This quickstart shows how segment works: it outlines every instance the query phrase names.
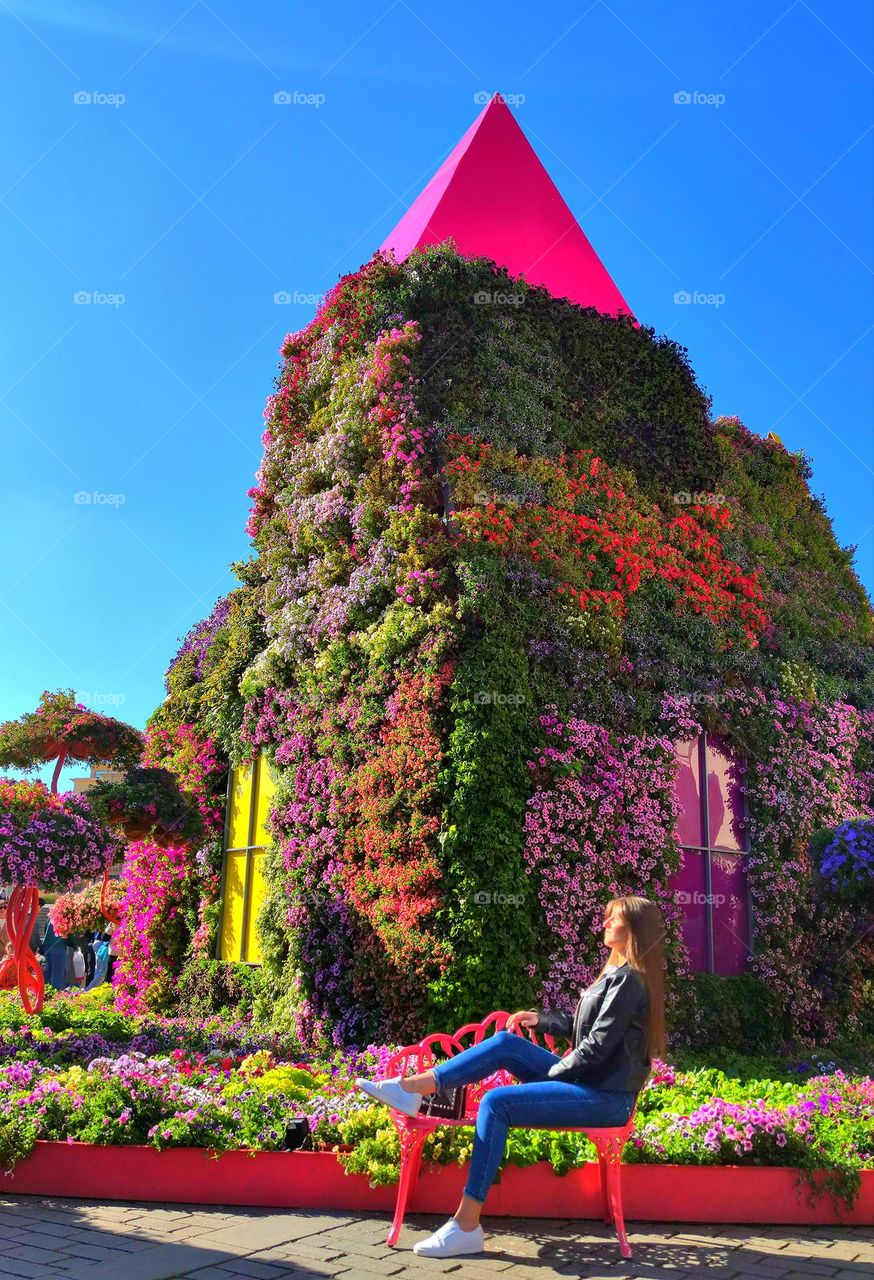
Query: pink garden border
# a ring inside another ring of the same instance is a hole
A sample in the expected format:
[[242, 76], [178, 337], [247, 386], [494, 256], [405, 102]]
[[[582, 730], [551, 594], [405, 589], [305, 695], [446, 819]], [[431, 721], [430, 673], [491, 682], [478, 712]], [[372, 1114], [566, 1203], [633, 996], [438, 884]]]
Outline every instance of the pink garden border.
[[[6, 1175], [3, 1185], [8, 1194], [70, 1196], [72, 1188], [77, 1198], [149, 1202], [379, 1212], [393, 1212], [398, 1186], [370, 1187], [365, 1175], [346, 1173], [334, 1152], [227, 1152], [212, 1156], [200, 1148], [176, 1148], [160, 1152], [150, 1147], [37, 1142], [35, 1152]], [[874, 1169], [861, 1172], [862, 1186], [851, 1210], [824, 1192], [810, 1203], [808, 1186], [800, 1182], [797, 1169], [780, 1167], [696, 1166], [623, 1164], [622, 1187], [626, 1219], [639, 1221], [760, 1224], [874, 1225]], [[489, 1216], [601, 1219], [601, 1194], [597, 1164], [588, 1164], [559, 1178], [546, 1162], [526, 1167], [508, 1166], [490, 1190], [486, 1211]], [[456, 1207], [467, 1176], [467, 1166], [424, 1164], [410, 1208], [410, 1213], [451, 1213]]]

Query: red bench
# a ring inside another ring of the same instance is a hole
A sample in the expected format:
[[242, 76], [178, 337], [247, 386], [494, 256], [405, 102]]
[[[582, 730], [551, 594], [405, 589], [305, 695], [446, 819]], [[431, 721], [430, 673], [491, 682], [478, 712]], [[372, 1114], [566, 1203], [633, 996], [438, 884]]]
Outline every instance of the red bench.
[[[390, 1113], [398, 1131], [401, 1151], [401, 1171], [394, 1217], [387, 1238], [387, 1245], [394, 1246], [397, 1242], [409, 1199], [417, 1184], [424, 1142], [429, 1133], [442, 1125], [469, 1126], [474, 1124], [482, 1097], [489, 1089], [513, 1083], [513, 1076], [502, 1068], [484, 1081], [467, 1086], [465, 1114], [458, 1120], [421, 1115], [410, 1117], [393, 1109]], [[622, 1258], [631, 1258], [632, 1250], [625, 1232], [621, 1193], [621, 1154], [633, 1127], [634, 1113], [621, 1128], [566, 1128], [567, 1132], [582, 1132], [591, 1140], [598, 1154], [604, 1221], [615, 1225]], [[386, 1078], [424, 1072], [435, 1065], [435, 1047], [447, 1058], [481, 1041], [488, 1035], [504, 1030], [509, 1014], [503, 1011], [490, 1013], [481, 1023], [466, 1024], [453, 1034], [434, 1033], [415, 1045], [405, 1047], [392, 1056], [386, 1066]], [[543, 1034], [543, 1039], [550, 1051], [555, 1052], [553, 1036]], [[537, 1043], [533, 1029], [528, 1028], [529, 1037]]]

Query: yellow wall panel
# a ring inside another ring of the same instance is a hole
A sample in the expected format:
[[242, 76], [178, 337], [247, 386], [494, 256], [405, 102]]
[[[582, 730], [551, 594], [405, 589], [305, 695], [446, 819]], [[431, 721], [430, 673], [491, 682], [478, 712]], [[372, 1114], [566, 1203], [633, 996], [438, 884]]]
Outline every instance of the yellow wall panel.
[[243, 958], [250, 963], [261, 964], [263, 959], [256, 926], [258, 913], [267, 893], [267, 885], [264, 875], [265, 852], [260, 851], [250, 854], [252, 860], [248, 920], [247, 953]]
[[252, 765], [242, 767], [235, 767], [232, 772], [229, 799], [230, 810], [228, 832], [228, 849], [245, 848], [249, 843], [249, 821], [251, 810]]
[[[225, 874], [222, 889], [222, 912], [219, 953], [222, 960], [261, 964], [262, 956], [256, 929], [257, 915], [267, 892], [267, 886], [264, 876], [264, 847], [271, 841], [265, 825], [277, 786], [263, 755], [256, 766], [237, 766], [232, 770], [228, 798], [228, 814]], [[254, 847], [249, 848], [250, 828], [253, 806], [255, 811]]]
[[226, 861], [220, 941], [220, 958], [224, 960], [239, 960], [241, 956], [243, 925], [244, 894], [247, 856], [246, 852], [226, 854]]
[[254, 842], [256, 846], [267, 845], [270, 841], [270, 835], [266, 827], [270, 807], [276, 789], [276, 785], [270, 771], [266, 757], [262, 756], [259, 767], [258, 776], [259, 781], [257, 801], [256, 824]]

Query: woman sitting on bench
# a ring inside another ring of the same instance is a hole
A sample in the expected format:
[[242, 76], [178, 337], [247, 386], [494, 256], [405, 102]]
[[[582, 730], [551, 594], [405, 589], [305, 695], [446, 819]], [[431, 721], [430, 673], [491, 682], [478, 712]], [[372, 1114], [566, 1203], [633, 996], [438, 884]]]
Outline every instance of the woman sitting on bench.
[[[622, 1127], [634, 1111], [638, 1093], [650, 1076], [652, 1058], [664, 1054], [663, 918], [657, 905], [632, 894], [612, 900], [605, 909], [603, 942], [611, 950], [598, 976], [582, 993], [573, 1016], [557, 1011], [521, 1011], [511, 1015], [503, 1030], [423, 1073], [377, 1082], [358, 1078], [357, 1083], [369, 1096], [410, 1116], [417, 1114], [423, 1095], [484, 1080], [502, 1067], [522, 1083], [488, 1090], [483, 1096], [477, 1114], [471, 1164], [464, 1195], [453, 1217], [433, 1234], [413, 1246], [419, 1256], [448, 1257], [483, 1252], [484, 1238], [480, 1217], [484, 1202], [504, 1154], [509, 1127], [566, 1128]], [[570, 1039], [574, 1047], [562, 1058], [516, 1033], [517, 1028], [530, 1028]]]

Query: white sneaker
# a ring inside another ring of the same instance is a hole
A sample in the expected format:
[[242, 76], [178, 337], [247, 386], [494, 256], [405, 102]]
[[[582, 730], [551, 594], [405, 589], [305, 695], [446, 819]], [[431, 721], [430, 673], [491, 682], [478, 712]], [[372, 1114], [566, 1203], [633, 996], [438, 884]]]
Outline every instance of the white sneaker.
[[379, 1082], [373, 1082], [363, 1078], [356, 1078], [356, 1083], [360, 1089], [376, 1100], [411, 1117], [417, 1114], [422, 1104], [422, 1095], [415, 1093], [411, 1093], [402, 1089], [400, 1084], [401, 1075], [392, 1079]]
[[481, 1224], [471, 1231], [463, 1231], [453, 1217], [430, 1236], [414, 1244], [413, 1251], [418, 1256], [436, 1257], [443, 1258], [484, 1252], [484, 1233]]

